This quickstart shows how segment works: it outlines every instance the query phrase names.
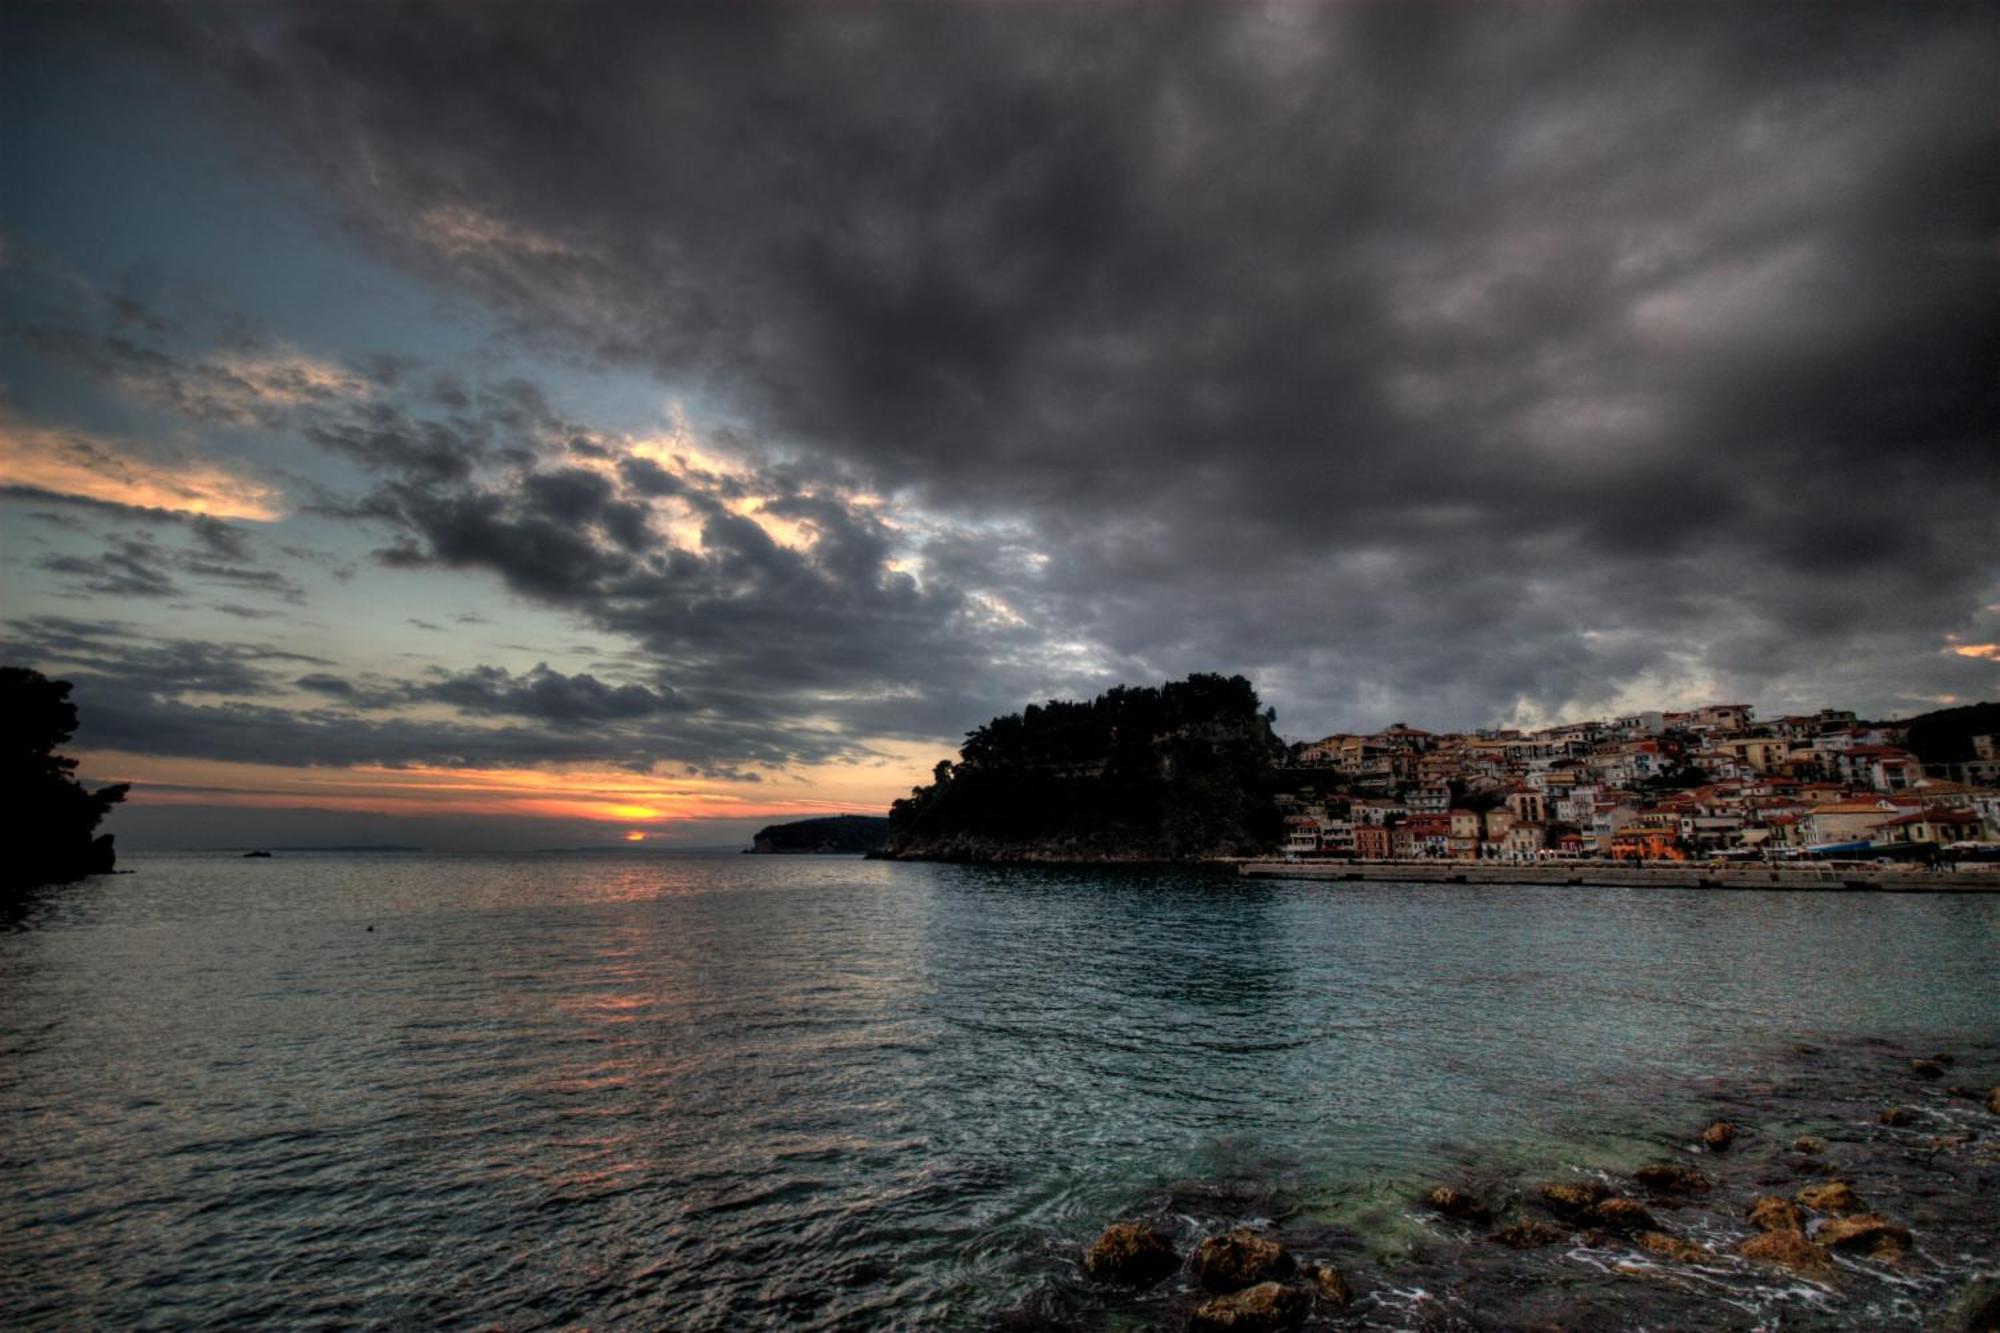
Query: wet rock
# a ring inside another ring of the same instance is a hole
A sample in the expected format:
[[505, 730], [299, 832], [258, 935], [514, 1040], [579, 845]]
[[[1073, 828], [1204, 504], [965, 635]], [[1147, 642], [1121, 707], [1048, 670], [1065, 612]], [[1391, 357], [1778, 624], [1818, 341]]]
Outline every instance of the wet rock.
[[1988, 1094], [1985, 1101], [1985, 1108], [1989, 1112], [2000, 1116], [2000, 1087], [1994, 1087]]
[[1711, 1257], [1703, 1247], [1658, 1231], [1644, 1231], [1635, 1237], [1635, 1243], [1642, 1249], [1682, 1263], [1700, 1263]]
[[1588, 1209], [1585, 1215], [1589, 1221], [1611, 1230], [1626, 1232], [1659, 1230], [1659, 1223], [1642, 1204], [1620, 1196], [1602, 1200]]
[[1304, 1290], [1274, 1282], [1266, 1282], [1228, 1295], [1215, 1297], [1199, 1305], [1192, 1313], [1188, 1326], [1192, 1333], [1261, 1333], [1298, 1327], [1304, 1320], [1310, 1301]]
[[1983, 1101], [1987, 1094], [1985, 1090], [1963, 1085], [1950, 1085], [1943, 1090], [1948, 1097], [1956, 1099], [1975, 1101]]
[[2000, 1275], [1982, 1275], [1972, 1279], [1953, 1301], [1940, 1325], [1940, 1333], [1997, 1333], [2000, 1329]]
[[1909, 1230], [1876, 1214], [1860, 1214], [1831, 1220], [1819, 1227], [1814, 1237], [1816, 1242], [1832, 1249], [1863, 1254], [1886, 1260], [1899, 1258], [1912, 1238]]
[[1949, 1068], [1955, 1064], [1955, 1057], [1949, 1052], [1938, 1052], [1929, 1057], [1931, 1061], [1943, 1067]]
[[1633, 1179], [1649, 1192], [1662, 1195], [1682, 1195], [1704, 1193], [1710, 1189], [1712, 1183], [1702, 1172], [1681, 1164], [1653, 1164], [1639, 1168], [1633, 1175]]
[[1791, 1145], [1793, 1152], [1809, 1155], [1816, 1155], [1824, 1151], [1825, 1145], [1821, 1139], [1808, 1135], [1803, 1135], [1796, 1138]]
[[1154, 1226], [1138, 1222], [1119, 1222], [1111, 1225], [1086, 1249], [1083, 1266], [1090, 1277], [1101, 1281], [1140, 1286], [1149, 1285], [1173, 1273], [1179, 1266], [1179, 1259], [1168, 1236]]
[[1607, 1197], [1609, 1192], [1604, 1185], [1596, 1181], [1545, 1183], [1539, 1189], [1541, 1200], [1548, 1209], [1559, 1217], [1576, 1218]]
[[1914, 1122], [1915, 1113], [1911, 1108], [1903, 1106], [1894, 1106], [1883, 1109], [1878, 1116], [1878, 1120], [1882, 1125], [1892, 1127], [1906, 1127]]
[[1795, 1273], [1808, 1276], [1822, 1276], [1831, 1272], [1832, 1264], [1827, 1252], [1807, 1239], [1802, 1233], [1790, 1231], [1768, 1231], [1746, 1239], [1737, 1246], [1737, 1253], [1748, 1259], [1785, 1268]]
[[1530, 1220], [1513, 1222], [1493, 1233], [1488, 1239], [1496, 1243], [1515, 1249], [1535, 1248], [1560, 1243], [1567, 1239], [1568, 1231], [1548, 1223]]
[[1864, 1210], [1864, 1205], [1848, 1183], [1839, 1179], [1801, 1189], [1796, 1196], [1799, 1202], [1817, 1211], [1839, 1215], [1859, 1213]]
[[1190, 1262], [1191, 1271], [1200, 1285], [1210, 1292], [1228, 1292], [1290, 1276], [1295, 1270], [1295, 1261], [1279, 1243], [1245, 1228], [1237, 1228], [1223, 1235], [1209, 1237], [1199, 1244]]
[[1717, 1120], [1709, 1125], [1702, 1133], [1701, 1140], [1707, 1150], [1713, 1152], [1726, 1152], [1734, 1140], [1736, 1132], [1734, 1126], [1726, 1120]]
[[1338, 1269], [1326, 1264], [1308, 1264], [1301, 1267], [1300, 1272], [1312, 1285], [1321, 1303], [1335, 1309], [1346, 1308], [1353, 1300], [1351, 1289]]
[[1943, 1066], [1934, 1059], [1915, 1059], [1910, 1062], [1910, 1072], [1914, 1077], [1928, 1081], [1935, 1081], [1943, 1077]]
[[1492, 1214], [1491, 1209], [1475, 1197], [1449, 1186], [1438, 1186], [1431, 1190], [1425, 1200], [1430, 1208], [1448, 1218], [1482, 1224], [1490, 1220]]
[[1805, 1225], [1804, 1214], [1797, 1204], [1790, 1200], [1776, 1196], [1763, 1196], [1754, 1200], [1748, 1212], [1749, 1221], [1761, 1231], [1790, 1231], [1803, 1233]]

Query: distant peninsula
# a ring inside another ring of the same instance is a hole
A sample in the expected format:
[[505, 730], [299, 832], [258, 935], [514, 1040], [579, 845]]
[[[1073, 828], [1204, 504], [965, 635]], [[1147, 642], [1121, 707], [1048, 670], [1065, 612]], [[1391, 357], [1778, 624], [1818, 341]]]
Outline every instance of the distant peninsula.
[[1118, 687], [1087, 701], [1054, 701], [992, 720], [969, 735], [957, 761], [937, 764], [933, 782], [892, 805], [887, 858], [916, 860], [1083, 862], [1170, 862], [1253, 855], [1275, 846], [1283, 829], [1269, 784], [1288, 753], [1251, 683], [1245, 677], [1197, 674], [1160, 687]]
[[865, 854], [881, 851], [889, 837], [890, 819], [880, 816], [845, 814], [767, 826], [755, 834], [748, 852], [768, 854]]

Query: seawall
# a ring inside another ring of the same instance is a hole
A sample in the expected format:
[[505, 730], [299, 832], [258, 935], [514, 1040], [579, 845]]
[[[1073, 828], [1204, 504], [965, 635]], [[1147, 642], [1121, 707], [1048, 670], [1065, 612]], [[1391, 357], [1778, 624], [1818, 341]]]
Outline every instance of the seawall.
[[1251, 878], [1362, 882], [1383, 881], [1480, 885], [1514, 884], [1760, 890], [2000, 893], [2000, 868], [1927, 871], [1904, 866], [1808, 864], [1771, 865], [1683, 864], [1634, 866], [1603, 862], [1548, 862], [1525, 864], [1435, 861], [1289, 861], [1281, 859], [1250, 859], [1237, 862], [1239, 874]]

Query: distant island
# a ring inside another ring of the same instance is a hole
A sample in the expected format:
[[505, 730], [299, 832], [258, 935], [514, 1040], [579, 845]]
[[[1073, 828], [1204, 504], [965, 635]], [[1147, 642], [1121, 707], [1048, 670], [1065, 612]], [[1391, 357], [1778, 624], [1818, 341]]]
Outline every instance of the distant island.
[[752, 846], [746, 852], [768, 854], [866, 854], [880, 851], [889, 839], [890, 819], [880, 816], [845, 814], [767, 826], [754, 835]]
[[1165, 862], [1254, 855], [1277, 844], [1283, 827], [1270, 784], [1287, 752], [1272, 728], [1275, 717], [1245, 677], [1197, 674], [1160, 687], [1117, 687], [1087, 702], [1053, 701], [993, 720], [970, 733], [957, 761], [937, 764], [933, 782], [892, 805], [887, 856], [895, 859], [1075, 862]]

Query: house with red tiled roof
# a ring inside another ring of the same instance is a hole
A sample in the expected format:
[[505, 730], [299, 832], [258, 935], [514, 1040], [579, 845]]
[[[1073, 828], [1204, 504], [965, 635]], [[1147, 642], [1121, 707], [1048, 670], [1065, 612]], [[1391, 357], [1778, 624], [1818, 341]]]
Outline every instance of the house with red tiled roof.
[[1977, 814], [1969, 810], [1947, 809], [1917, 810], [1889, 819], [1881, 827], [1881, 841], [1896, 843], [1932, 843], [1941, 846], [1954, 842], [1978, 841], [1982, 833], [1982, 821]]

